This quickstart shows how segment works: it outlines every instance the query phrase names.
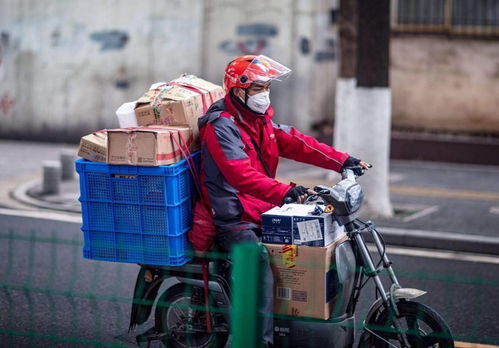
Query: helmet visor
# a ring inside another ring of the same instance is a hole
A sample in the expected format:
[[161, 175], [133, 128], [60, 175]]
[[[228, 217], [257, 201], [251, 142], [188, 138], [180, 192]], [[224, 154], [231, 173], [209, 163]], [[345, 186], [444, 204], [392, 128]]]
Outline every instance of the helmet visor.
[[248, 77], [246, 82], [250, 83], [257, 82], [266, 82], [270, 81], [275, 80], [281, 81], [287, 78], [291, 72], [289, 68], [264, 55], [259, 55], [254, 58], [250, 63], [245, 70], [242, 75]]

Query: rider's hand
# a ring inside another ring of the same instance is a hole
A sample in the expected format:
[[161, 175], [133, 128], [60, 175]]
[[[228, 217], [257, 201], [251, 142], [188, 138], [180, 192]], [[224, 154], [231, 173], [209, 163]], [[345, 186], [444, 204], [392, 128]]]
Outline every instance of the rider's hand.
[[356, 158], [352, 156], [351, 156], [347, 158], [343, 164], [342, 169], [348, 167], [356, 166], [358, 165], [365, 169], [368, 169], [372, 167], [373, 166], [366, 162]]
[[310, 189], [306, 188], [302, 186], [295, 186], [288, 191], [283, 200], [283, 204], [286, 200], [286, 198], [291, 198], [292, 201], [298, 203], [303, 203], [308, 196], [309, 195], [316, 194], [316, 192]]

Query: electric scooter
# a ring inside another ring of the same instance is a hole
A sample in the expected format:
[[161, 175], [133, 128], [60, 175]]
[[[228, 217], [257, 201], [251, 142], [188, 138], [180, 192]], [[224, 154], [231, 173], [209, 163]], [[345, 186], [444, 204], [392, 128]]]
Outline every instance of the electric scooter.
[[[373, 347], [379, 348], [396, 347], [427, 347], [454, 348], [454, 343], [450, 329], [442, 317], [431, 308], [413, 300], [426, 292], [416, 289], [404, 288], [400, 285], [387, 254], [382, 236], [372, 222], [364, 222], [357, 217], [364, 198], [362, 189], [356, 178], [364, 174], [364, 169], [359, 166], [343, 169], [342, 180], [332, 187], [317, 186], [313, 189], [317, 194], [309, 197], [305, 203], [330, 205], [334, 207], [334, 218], [343, 229], [349, 238], [337, 246], [333, 255], [333, 280], [332, 317], [328, 320], [323, 320], [299, 317], [284, 317], [274, 316], [274, 347], [353, 347], [355, 340], [355, 309], [361, 293], [368, 280], [373, 281], [379, 296], [371, 305], [364, 321], [358, 346], [362, 348]], [[161, 267], [142, 265], [137, 277], [130, 321], [130, 329], [147, 321], [155, 304], [154, 326], [136, 337], [138, 344], [145, 347], [155, 340], [161, 340], [166, 347], [224, 347], [229, 337], [229, 313], [231, 293], [230, 282], [231, 261], [227, 257], [206, 262], [196, 259], [180, 267]], [[379, 260], [375, 261], [365, 242], [364, 235], [370, 235], [375, 245]], [[170, 284], [163, 290], [165, 282]]]

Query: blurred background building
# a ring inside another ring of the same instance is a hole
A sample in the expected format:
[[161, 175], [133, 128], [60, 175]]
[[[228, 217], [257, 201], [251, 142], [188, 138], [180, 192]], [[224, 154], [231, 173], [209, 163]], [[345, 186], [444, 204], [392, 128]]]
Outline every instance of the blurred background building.
[[[339, 0], [188, 0], [66, 0], [0, 0], [0, 137], [7, 138], [77, 142], [81, 135], [98, 129], [116, 127], [115, 110], [121, 103], [138, 99], [153, 82], [170, 80], [183, 73], [195, 74], [220, 85], [224, 66], [234, 57], [245, 54], [266, 54], [292, 68], [294, 72], [286, 82], [275, 84], [271, 94], [278, 122], [291, 123], [303, 131], [310, 131], [313, 124], [334, 120], [335, 85], [339, 57], [338, 32]], [[475, 135], [499, 135], [499, 0], [393, 0], [390, 75], [392, 94], [392, 129], [402, 131], [429, 132]]]

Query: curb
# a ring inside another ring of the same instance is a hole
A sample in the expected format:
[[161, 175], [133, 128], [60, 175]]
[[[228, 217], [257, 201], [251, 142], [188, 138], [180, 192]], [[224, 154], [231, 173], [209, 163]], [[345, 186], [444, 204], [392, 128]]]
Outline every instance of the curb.
[[53, 203], [38, 199], [29, 195], [28, 192], [32, 191], [35, 187], [40, 187], [41, 183], [41, 179], [35, 179], [19, 186], [11, 194], [13, 199], [24, 204], [35, 207], [45, 209], [52, 210], [69, 212], [74, 213], [81, 213], [81, 209], [79, 207], [75, 207], [68, 204], [60, 203]]

